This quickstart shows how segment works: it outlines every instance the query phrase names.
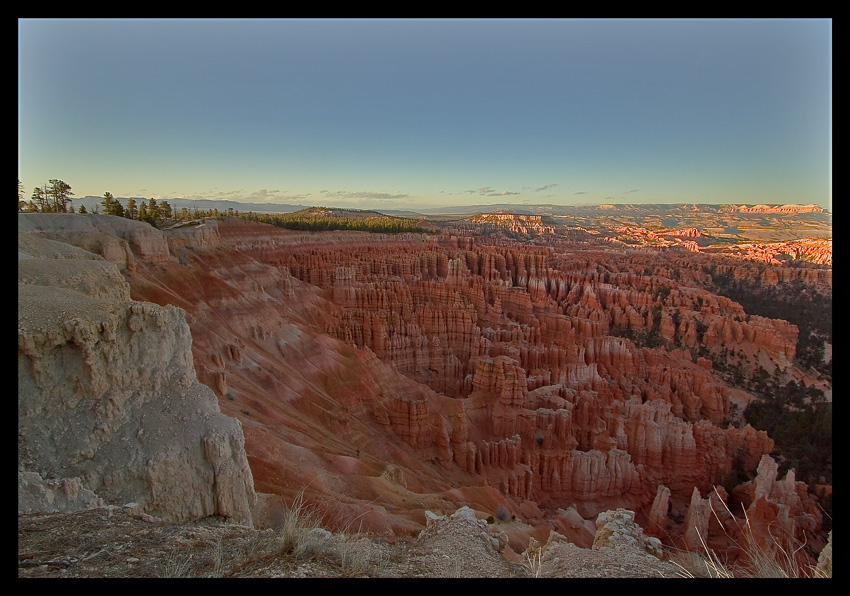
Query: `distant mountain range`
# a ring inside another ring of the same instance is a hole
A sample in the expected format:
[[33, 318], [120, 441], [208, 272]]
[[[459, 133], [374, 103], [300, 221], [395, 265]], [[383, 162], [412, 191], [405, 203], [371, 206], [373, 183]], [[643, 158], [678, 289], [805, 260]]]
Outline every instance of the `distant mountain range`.
[[[546, 204], [503, 204], [449, 206], [414, 210], [373, 209], [381, 213], [404, 217], [414, 217], [422, 215], [457, 215], [461, 216], [502, 211], [508, 213], [528, 215], [567, 216], [584, 216], [620, 213], [631, 215], [647, 215], [678, 214], [701, 212], [716, 213], [746, 213], [799, 214], [832, 214], [817, 205], [778, 205], [709, 204], [617, 204], [577, 205], [569, 206]], [[253, 203], [225, 200], [175, 198], [166, 200], [172, 209], [179, 210], [183, 208], [227, 212], [229, 208], [240, 212], [287, 213], [317, 206], [267, 203]], [[101, 206], [102, 197], [94, 196], [73, 198], [73, 205], [78, 209], [80, 205], [85, 205], [87, 210]], [[138, 202], [148, 202], [150, 198], [132, 197]], [[125, 206], [129, 198], [115, 197]]]
[[[196, 199], [189, 199], [175, 198], [173, 199], [163, 199], [174, 209], [179, 210], [183, 208], [205, 210], [217, 209], [221, 212], [225, 212], [231, 208], [240, 212], [286, 212], [297, 211], [311, 206], [262, 203], [250, 203], [226, 200]], [[73, 198], [72, 204], [78, 209], [80, 205], [85, 205], [88, 211], [95, 207], [101, 207], [102, 196], [86, 196], [78, 198]], [[132, 198], [138, 203], [143, 202], [147, 203], [150, 199], [146, 197], [115, 197], [120, 202], [124, 205]], [[162, 202], [158, 198], [156, 202]]]

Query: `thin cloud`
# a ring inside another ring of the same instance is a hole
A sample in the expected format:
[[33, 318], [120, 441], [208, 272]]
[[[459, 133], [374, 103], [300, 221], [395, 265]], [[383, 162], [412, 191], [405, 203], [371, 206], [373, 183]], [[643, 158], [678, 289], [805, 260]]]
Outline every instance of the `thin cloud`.
[[558, 186], [558, 184], [556, 183], [552, 183], [533, 189], [533, 192], [541, 192]]
[[586, 191], [579, 191], [574, 193], [575, 195], [579, 195], [588, 194], [588, 192]]
[[251, 202], [270, 202], [280, 198], [279, 196], [282, 191], [275, 189], [271, 190], [265, 189], [258, 189], [249, 194], [247, 198], [251, 200]]
[[622, 194], [628, 194], [636, 192], [638, 192], [638, 189], [631, 189], [626, 191]]
[[410, 195], [403, 193], [393, 194], [387, 193], [363, 191], [354, 192], [346, 191], [338, 191], [332, 192], [325, 190], [319, 192], [330, 198], [348, 200], [395, 200], [407, 198]]
[[184, 195], [180, 198], [191, 199], [200, 199], [258, 203], [282, 203], [303, 201], [309, 194], [305, 195], [294, 194], [288, 195], [278, 189], [259, 189], [249, 192], [242, 189], [222, 191], [211, 190], [205, 193], [197, 193], [189, 195]]
[[521, 193], [517, 192], [504, 190], [502, 191], [497, 191], [492, 188], [488, 186], [480, 188], [476, 190], [469, 190], [463, 191], [470, 194], [478, 194], [482, 196], [499, 196], [518, 195]]
[[238, 189], [226, 191], [217, 191], [213, 189], [206, 192], [196, 193], [182, 196], [182, 198], [195, 200], [200, 199], [225, 200], [233, 200], [235, 201], [244, 198], [246, 192], [242, 189]]

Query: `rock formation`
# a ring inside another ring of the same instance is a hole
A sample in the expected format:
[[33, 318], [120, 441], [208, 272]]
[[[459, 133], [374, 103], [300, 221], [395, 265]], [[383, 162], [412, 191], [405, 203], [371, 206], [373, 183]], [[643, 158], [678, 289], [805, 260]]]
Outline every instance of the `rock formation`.
[[[239, 421], [221, 414], [214, 393], [195, 379], [189, 328], [179, 308], [132, 301], [129, 287], [114, 265], [87, 251], [41, 237], [38, 232], [57, 223], [67, 239], [78, 233], [73, 224], [87, 219], [47, 215], [24, 218], [19, 224], [18, 380], [19, 512], [47, 512], [110, 504], [138, 503], [142, 512], [178, 522], [216, 514], [250, 523], [255, 494]], [[133, 253], [112, 250], [120, 242], [97, 240], [100, 248], [128, 267], [130, 254], [158, 262], [166, 245], [161, 236], [149, 234], [146, 223], [118, 227]]]
[[501, 229], [507, 230], [515, 234], [528, 235], [536, 235], [553, 234], [555, 230], [554, 226], [545, 224], [542, 217], [538, 215], [515, 214], [500, 212], [494, 213], [485, 213], [465, 218], [463, 223], [454, 225], [460, 230], [465, 228], [486, 234]]
[[676, 230], [670, 232], [671, 235], [679, 237], [694, 238], [701, 238], [705, 235], [697, 228], [689, 227], [691, 228], [687, 228]]
[[818, 570], [823, 576], [831, 578], [832, 576], [832, 531], [830, 531], [827, 544], [820, 553], [818, 558], [817, 567]]
[[770, 546], [778, 543], [784, 548], [796, 546], [817, 539], [816, 534], [822, 523], [822, 514], [816, 504], [808, 497], [806, 484], [796, 481], [794, 470], [789, 470], [783, 479], [778, 479], [778, 464], [772, 457], [764, 454], [759, 463], [756, 479], [738, 488], [738, 496], [745, 495], [743, 503], [748, 503], [746, 509], [750, 527], [755, 538], [763, 542], [762, 546]]
[[624, 508], [611, 511], [606, 511], [599, 514], [596, 521], [597, 529], [592, 548], [595, 550], [609, 548], [617, 550], [632, 549], [647, 552], [658, 557], [662, 556], [661, 542], [658, 538], [646, 536], [640, 526], [634, 522], [635, 513]]
[[743, 213], [823, 213], [825, 210], [820, 206], [813, 204], [802, 205], [798, 204], [774, 205], [767, 205], [762, 204], [753, 206], [743, 205], [729, 205], [720, 211], [737, 211]]

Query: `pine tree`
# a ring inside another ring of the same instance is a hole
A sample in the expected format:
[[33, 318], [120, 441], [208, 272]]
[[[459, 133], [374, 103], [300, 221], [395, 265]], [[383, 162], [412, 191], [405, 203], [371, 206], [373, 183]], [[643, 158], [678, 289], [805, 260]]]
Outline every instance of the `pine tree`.
[[46, 192], [47, 196], [52, 200], [52, 211], [57, 212], [67, 212], [68, 203], [71, 201], [70, 196], [74, 194], [71, 191], [71, 186], [61, 180], [55, 179], [51, 179], [47, 187]]
[[151, 224], [156, 226], [156, 223], [162, 219], [159, 207], [156, 200], [152, 197], [150, 197], [148, 205], [148, 216]]
[[104, 208], [104, 214], [122, 217], [125, 215], [123, 205], [109, 192], [104, 193], [102, 204]]
[[46, 196], [45, 191], [38, 187], [34, 187], [31, 199], [32, 203], [36, 206], [36, 211], [44, 212], [48, 211], [48, 205]]
[[139, 210], [136, 203], [135, 199], [131, 198], [130, 197], [124, 210], [124, 217], [131, 219], [135, 219], [139, 218]]
[[110, 192], [105, 192], [103, 196], [103, 200], [101, 202], [103, 209], [104, 214], [109, 215], [113, 214], [114, 204], [115, 200], [113, 196]]

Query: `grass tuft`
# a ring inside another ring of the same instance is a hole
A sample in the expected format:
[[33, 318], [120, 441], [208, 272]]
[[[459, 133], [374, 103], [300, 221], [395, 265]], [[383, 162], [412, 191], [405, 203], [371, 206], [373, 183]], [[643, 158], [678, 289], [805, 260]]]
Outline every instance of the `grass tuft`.
[[318, 553], [327, 542], [331, 534], [322, 527], [322, 519], [320, 515], [315, 509], [308, 507], [304, 501], [304, 491], [302, 490], [296, 497], [292, 505], [286, 513], [284, 521], [277, 535], [281, 552], [292, 555], [297, 559], [303, 558]]
[[[745, 510], [743, 527], [733, 515], [732, 518], [738, 525], [738, 537], [729, 536], [736, 548], [740, 550], [742, 563], [731, 565], [719, 557], [717, 553], [708, 547], [700, 534], [703, 552], [682, 551], [671, 555], [671, 562], [679, 568], [679, 576], [691, 578], [796, 578], [825, 577], [825, 573], [815, 566], [802, 563], [799, 553], [806, 544], [794, 544], [793, 537], [779, 537], [770, 533], [769, 541], [759, 540], [755, 535]], [[718, 499], [730, 515], [732, 514], [722, 497]], [[720, 522], [719, 516], [712, 505], [712, 512]], [[720, 496], [715, 487], [715, 493]]]

